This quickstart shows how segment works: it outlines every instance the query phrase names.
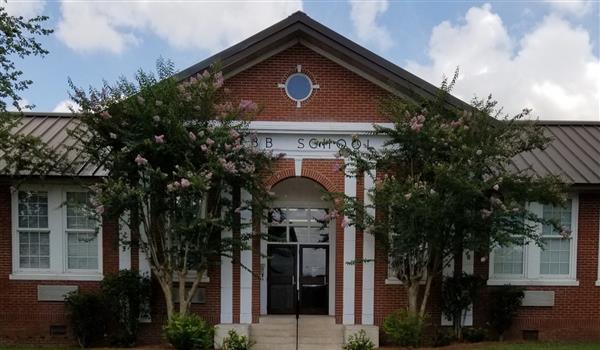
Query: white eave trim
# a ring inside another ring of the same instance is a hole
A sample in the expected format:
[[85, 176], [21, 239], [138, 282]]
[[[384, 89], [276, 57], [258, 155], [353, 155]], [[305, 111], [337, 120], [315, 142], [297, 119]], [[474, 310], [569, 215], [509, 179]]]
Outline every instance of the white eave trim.
[[[352, 133], [362, 134], [369, 133], [374, 131], [373, 123], [355, 123], [333, 122], [294, 122], [284, 121], [280, 122], [274, 121], [251, 121], [249, 127], [250, 129], [260, 133], [303, 134], [301, 133], [318, 134], [354, 134]], [[378, 125], [391, 128], [393, 127], [393, 123], [374, 123]]]

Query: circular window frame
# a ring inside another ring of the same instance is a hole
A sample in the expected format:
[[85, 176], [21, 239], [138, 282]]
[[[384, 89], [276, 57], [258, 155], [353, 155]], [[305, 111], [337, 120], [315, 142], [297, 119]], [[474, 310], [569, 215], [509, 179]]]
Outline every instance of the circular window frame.
[[[315, 85], [313, 83], [311, 78], [306, 74], [302, 72], [297, 72], [288, 76], [284, 84], [284, 87], [286, 95], [292, 100], [299, 103], [303, 102], [309, 99], [312, 95], [315, 89]], [[301, 99], [298, 99], [290, 95], [288, 88], [289, 83], [292, 78], [297, 77], [295, 76], [300, 76], [304, 77], [308, 81], [310, 88], [309, 92], [308, 92], [307, 96]]]

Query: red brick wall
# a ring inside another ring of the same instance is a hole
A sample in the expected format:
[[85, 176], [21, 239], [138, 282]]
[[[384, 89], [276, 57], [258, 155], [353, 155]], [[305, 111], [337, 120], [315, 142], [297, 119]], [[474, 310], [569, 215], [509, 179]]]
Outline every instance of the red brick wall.
[[[296, 45], [238, 74], [225, 82], [225, 86], [230, 89], [233, 100], [240, 99], [251, 99], [258, 103], [263, 109], [258, 119], [263, 120], [292, 121], [381, 122], [386, 120], [377, 114], [378, 100], [387, 95], [385, 91], [357, 75], [303, 46]], [[302, 102], [302, 108], [296, 108], [296, 103], [288, 98], [284, 90], [277, 87], [277, 83], [285, 83], [287, 76], [295, 72], [298, 64], [302, 64], [302, 71], [310, 76], [313, 83], [321, 85], [307, 101]]]
[[[547, 290], [555, 292], [555, 305], [551, 307], [521, 307], [518, 315], [513, 326], [506, 336], [510, 338], [521, 338], [523, 330], [538, 330], [540, 339], [549, 340], [600, 340], [600, 287], [594, 285], [598, 277], [598, 238], [600, 231], [599, 225], [600, 219], [600, 192], [584, 192], [579, 195], [578, 237], [577, 248], [577, 278], [580, 286], [558, 287], [527, 287], [527, 290]], [[487, 310], [485, 306], [487, 298], [484, 296], [481, 303], [476, 306], [475, 323], [482, 326], [487, 318]], [[488, 277], [488, 261], [477, 258], [475, 262], [476, 273]]]

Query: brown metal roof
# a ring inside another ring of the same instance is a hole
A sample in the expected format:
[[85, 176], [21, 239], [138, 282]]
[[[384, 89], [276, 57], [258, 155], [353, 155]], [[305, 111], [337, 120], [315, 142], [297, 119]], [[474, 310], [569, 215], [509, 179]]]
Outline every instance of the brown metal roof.
[[[102, 167], [91, 164], [85, 159], [77, 149], [76, 144], [77, 140], [68, 132], [77, 128], [80, 124], [75, 114], [67, 113], [39, 113], [27, 112], [20, 119], [17, 127], [13, 129], [14, 133], [38, 137], [45, 143], [59, 154], [70, 163], [73, 168], [73, 174], [80, 176], [101, 176], [105, 173]], [[4, 173], [6, 164], [0, 161], [0, 173]], [[0, 152], [0, 159], [4, 153]]]
[[[600, 185], [600, 122], [575, 122], [571, 121], [557, 122], [542, 122], [546, 131], [553, 139], [546, 149], [521, 154], [513, 159], [513, 166], [520, 171], [532, 171], [542, 176], [551, 174], [562, 176], [565, 182], [576, 185]], [[76, 115], [71, 114], [49, 113], [27, 113], [22, 117], [20, 125], [15, 131], [23, 134], [37, 136], [56, 150], [63, 151], [64, 157], [71, 161], [77, 175], [82, 176], [103, 176], [106, 172], [102, 167], [88, 162], [76, 151], [70, 147], [75, 144], [75, 139], [69, 135], [67, 130], [71, 130], [79, 125]], [[0, 172], [4, 169], [0, 163]]]
[[546, 149], [520, 154], [513, 159], [513, 166], [518, 170], [523, 171], [530, 170], [539, 175], [559, 175], [568, 183], [576, 185], [600, 184], [600, 122], [580, 122], [566, 121], [552, 122], [540, 121], [544, 125], [547, 133], [553, 139]]

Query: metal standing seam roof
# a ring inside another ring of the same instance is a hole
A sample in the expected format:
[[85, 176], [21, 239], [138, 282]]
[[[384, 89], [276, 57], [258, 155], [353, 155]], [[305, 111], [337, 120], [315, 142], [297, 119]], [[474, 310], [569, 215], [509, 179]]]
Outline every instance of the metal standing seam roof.
[[575, 185], [600, 185], [600, 122], [555, 121], [539, 121], [544, 126], [547, 133], [553, 139], [546, 149], [533, 151], [520, 154], [513, 159], [513, 165], [517, 170], [524, 171], [529, 169], [540, 176], [549, 175], [559, 175], [568, 183]]
[[[68, 113], [41, 113], [27, 112], [20, 118], [18, 126], [13, 129], [13, 133], [37, 137], [64, 159], [68, 161], [73, 168], [73, 173], [68, 175], [74, 175], [86, 177], [91, 176], [101, 176], [105, 174], [105, 170], [101, 166], [91, 163], [83, 157], [80, 150], [75, 147], [78, 141], [68, 132], [81, 125], [76, 114]], [[0, 173], [4, 173], [6, 165], [4, 162], [0, 162]], [[3, 154], [0, 151], [0, 160]]]
[[[600, 185], [600, 122], [587, 122], [565, 121], [558, 122], [540, 121], [546, 131], [553, 139], [546, 149], [523, 153], [514, 158], [512, 166], [518, 171], [532, 171], [536, 174], [543, 176], [552, 174], [562, 176], [565, 182], [575, 185]], [[88, 177], [105, 175], [105, 170], [100, 166], [86, 161], [81, 154], [71, 148], [77, 141], [67, 132], [80, 125], [75, 114], [48, 113], [26, 113], [21, 119], [21, 125], [14, 130], [18, 133], [39, 137], [51, 147], [60, 152], [71, 161], [78, 176]], [[4, 169], [0, 163], [0, 172]]]

